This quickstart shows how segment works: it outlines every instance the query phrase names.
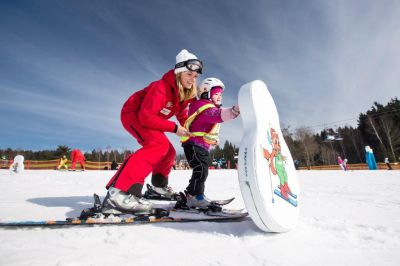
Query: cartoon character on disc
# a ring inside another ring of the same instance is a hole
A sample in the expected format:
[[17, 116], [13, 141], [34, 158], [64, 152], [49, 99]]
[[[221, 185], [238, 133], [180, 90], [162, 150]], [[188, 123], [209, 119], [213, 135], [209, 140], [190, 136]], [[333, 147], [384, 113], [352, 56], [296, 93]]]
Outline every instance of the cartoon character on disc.
[[264, 158], [268, 160], [270, 169], [273, 175], [278, 175], [280, 182], [278, 188], [274, 190], [274, 193], [287, 201], [293, 205], [298, 206], [296, 201], [297, 195], [292, 192], [288, 184], [288, 176], [285, 167], [286, 161], [286, 157], [282, 155], [281, 151], [281, 147], [278, 134], [275, 129], [271, 128], [268, 134], [268, 140], [272, 147], [272, 151], [270, 152], [266, 149], [263, 148], [263, 154]]

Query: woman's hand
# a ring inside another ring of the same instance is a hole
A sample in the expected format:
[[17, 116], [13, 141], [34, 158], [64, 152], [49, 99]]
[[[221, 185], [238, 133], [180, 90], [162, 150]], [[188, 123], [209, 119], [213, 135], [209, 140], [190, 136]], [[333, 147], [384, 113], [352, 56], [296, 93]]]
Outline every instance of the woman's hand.
[[186, 128], [179, 125], [178, 126], [177, 130], [175, 134], [181, 137], [184, 136], [191, 136], [191, 134]]

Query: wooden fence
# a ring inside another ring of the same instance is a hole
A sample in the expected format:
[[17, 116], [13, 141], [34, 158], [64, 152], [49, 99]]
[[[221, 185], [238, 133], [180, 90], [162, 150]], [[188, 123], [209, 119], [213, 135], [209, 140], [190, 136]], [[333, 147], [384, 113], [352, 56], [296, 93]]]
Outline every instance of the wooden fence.
[[[305, 167], [299, 167], [299, 170], [341, 170], [340, 166], [338, 165], [322, 165], [320, 166], [310, 166], [309, 168]], [[368, 166], [366, 163], [363, 163], [359, 164], [347, 164], [349, 170], [369, 170]], [[386, 164], [384, 163], [377, 163], [378, 169], [381, 170], [387, 170], [388, 168]], [[391, 163], [391, 166], [393, 170], [400, 170], [400, 164], [396, 163], [397, 164]]]
[[[25, 170], [26, 169], [38, 170], [43, 169], [56, 169], [59, 164], [60, 159], [55, 159], [57, 160], [36, 161], [32, 160], [28, 160], [24, 161]], [[111, 162], [98, 162], [86, 161], [85, 164], [85, 169], [88, 170], [100, 170], [111, 169]], [[0, 163], [1, 169], [8, 169], [13, 162], [13, 160], [0, 160]], [[78, 163], [77, 162], [76, 169], [80, 169], [80, 164]], [[70, 169], [71, 163], [72, 162], [68, 162], [67, 164]]]

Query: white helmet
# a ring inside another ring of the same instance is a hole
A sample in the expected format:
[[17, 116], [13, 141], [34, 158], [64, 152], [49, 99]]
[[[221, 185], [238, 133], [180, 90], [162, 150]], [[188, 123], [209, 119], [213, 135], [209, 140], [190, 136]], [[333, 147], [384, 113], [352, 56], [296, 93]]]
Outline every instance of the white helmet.
[[222, 81], [216, 78], [211, 77], [203, 80], [200, 84], [197, 89], [197, 98], [200, 99], [202, 94], [205, 92], [207, 92], [207, 99], [210, 99], [210, 92], [212, 88], [217, 87], [221, 87], [224, 91], [225, 87]]

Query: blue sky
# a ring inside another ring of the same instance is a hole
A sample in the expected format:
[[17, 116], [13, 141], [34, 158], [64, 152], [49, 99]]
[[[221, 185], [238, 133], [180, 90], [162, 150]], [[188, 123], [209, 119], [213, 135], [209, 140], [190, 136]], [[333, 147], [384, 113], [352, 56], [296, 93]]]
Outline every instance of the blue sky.
[[[219, 77], [225, 84], [224, 105], [229, 106], [237, 102], [237, 92], [243, 84], [256, 79], [265, 81], [276, 102], [282, 124], [293, 129], [300, 126], [311, 126], [316, 131], [321, 130], [326, 122], [336, 127], [345, 124], [333, 122], [357, 117], [360, 112], [365, 112], [376, 101], [383, 103], [400, 94], [400, 1], [393, 0], [317, 1], [247, 1], [227, 0], [209, 1], [205, 0], [183, 1], [122, 1], [38, 1], [0, 1], [0, 148], [53, 149], [60, 145], [89, 150], [110, 146], [115, 149], [137, 149], [138, 145], [122, 127], [119, 118], [121, 106], [131, 94], [158, 79], [175, 64], [175, 55], [184, 48], [197, 55], [206, 64], [202, 78], [210, 76]], [[241, 120], [236, 120], [222, 125], [221, 141], [228, 139], [239, 146], [242, 133]], [[178, 138], [171, 133], [170, 138], [180, 153]], [[347, 124], [355, 125], [357, 120], [348, 120]]]

